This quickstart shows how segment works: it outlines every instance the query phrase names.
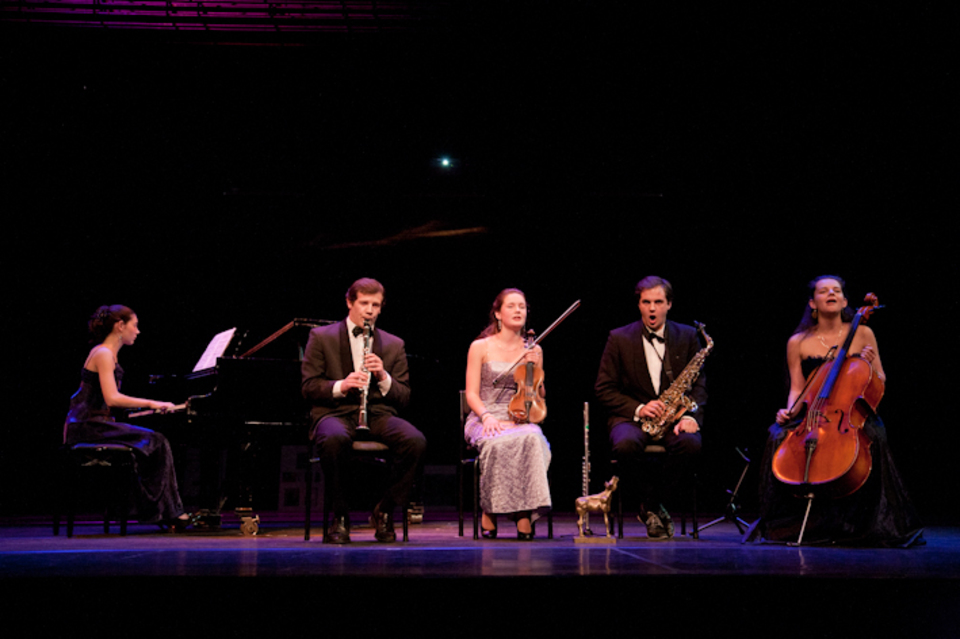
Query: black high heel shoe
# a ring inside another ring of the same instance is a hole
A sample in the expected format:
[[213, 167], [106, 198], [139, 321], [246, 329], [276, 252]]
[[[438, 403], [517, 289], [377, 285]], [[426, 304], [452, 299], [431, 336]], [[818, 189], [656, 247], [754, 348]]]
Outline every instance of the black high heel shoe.
[[496, 527], [492, 529], [485, 529], [481, 527], [481, 536], [486, 539], [496, 539], [498, 531]]
[[187, 519], [175, 518], [157, 523], [161, 528], [168, 532], [175, 533], [180, 533], [184, 532], [189, 528], [194, 526], [199, 521], [200, 517], [199, 513], [188, 514]]
[[518, 527], [517, 535], [517, 539], [521, 541], [532, 541], [535, 536], [535, 526], [533, 520], [530, 523], [530, 532], [521, 532]]

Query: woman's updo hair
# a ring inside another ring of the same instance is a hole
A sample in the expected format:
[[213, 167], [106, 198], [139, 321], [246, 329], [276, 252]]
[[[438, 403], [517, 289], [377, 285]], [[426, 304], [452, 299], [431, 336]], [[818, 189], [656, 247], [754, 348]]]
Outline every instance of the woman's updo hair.
[[99, 343], [104, 341], [110, 334], [113, 330], [115, 324], [120, 321], [128, 322], [134, 317], [135, 313], [128, 307], [121, 305], [112, 305], [108, 306], [102, 306], [93, 314], [88, 322], [91, 343]]

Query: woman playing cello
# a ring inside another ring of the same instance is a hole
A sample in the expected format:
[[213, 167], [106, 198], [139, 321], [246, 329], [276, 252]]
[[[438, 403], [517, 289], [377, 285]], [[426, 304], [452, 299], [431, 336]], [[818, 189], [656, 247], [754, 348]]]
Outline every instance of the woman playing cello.
[[[775, 477], [773, 463], [779, 447], [800, 424], [804, 414], [797, 410], [797, 400], [802, 401], [809, 376], [822, 365], [829, 366], [829, 359], [845, 344], [847, 356], [861, 358], [870, 364], [874, 373], [882, 383], [886, 380], [875, 336], [870, 327], [860, 324], [850, 336], [854, 312], [848, 307], [844, 280], [835, 276], [822, 276], [810, 282], [810, 297], [802, 320], [787, 344], [787, 361], [790, 383], [787, 407], [777, 413], [775, 425], [771, 426], [761, 469], [760, 502], [760, 531], [763, 538], [772, 541], [796, 541], [804, 518], [805, 500], [798, 498], [796, 486], [790, 486]], [[827, 496], [814, 500], [804, 531], [804, 538], [810, 543], [838, 543], [891, 546], [909, 545], [919, 540], [922, 530], [918, 517], [897, 471], [888, 447], [885, 427], [875, 412], [869, 411], [861, 429], [873, 464], [864, 484], [852, 493], [834, 498]]]

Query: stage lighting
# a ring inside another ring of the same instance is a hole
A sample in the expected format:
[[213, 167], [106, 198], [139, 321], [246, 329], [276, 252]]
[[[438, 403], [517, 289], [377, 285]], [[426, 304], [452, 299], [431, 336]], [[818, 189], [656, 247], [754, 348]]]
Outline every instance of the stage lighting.
[[458, 160], [449, 156], [440, 156], [434, 160], [435, 166], [441, 170], [451, 170], [456, 168], [459, 164]]

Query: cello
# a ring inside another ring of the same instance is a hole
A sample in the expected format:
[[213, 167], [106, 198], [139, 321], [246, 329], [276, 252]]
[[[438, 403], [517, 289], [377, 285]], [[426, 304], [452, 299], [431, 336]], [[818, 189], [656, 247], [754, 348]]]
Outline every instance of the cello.
[[[846, 357], [860, 323], [867, 320], [879, 306], [877, 297], [871, 293], [864, 298], [866, 305], [860, 308], [853, 319], [846, 339], [841, 347], [807, 378], [805, 387], [790, 410], [790, 420], [798, 423], [779, 446], [772, 461], [772, 472], [779, 481], [794, 487], [797, 495], [811, 500], [815, 494], [835, 498], [845, 497], [859, 490], [866, 483], [872, 468], [870, 442], [863, 430], [866, 417], [875, 412], [886, 386], [871, 364], [860, 356]], [[807, 516], [811, 508], [808, 500]]]

